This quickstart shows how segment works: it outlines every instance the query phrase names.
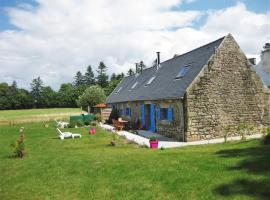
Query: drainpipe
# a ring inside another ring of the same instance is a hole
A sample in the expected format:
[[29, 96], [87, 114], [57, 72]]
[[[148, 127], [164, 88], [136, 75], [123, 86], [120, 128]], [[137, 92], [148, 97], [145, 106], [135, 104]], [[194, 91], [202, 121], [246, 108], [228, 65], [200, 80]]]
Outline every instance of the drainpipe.
[[160, 52], [156, 52], [157, 54], [157, 71], [159, 69], [160, 65]]
[[183, 140], [185, 142], [187, 142], [187, 134], [186, 136], [187, 130], [187, 112], [186, 101], [187, 97], [186, 99], [186, 92], [183, 97], [180, 98], [180, 100], [182, 103], [182, 109], [183, 117], [181, 118], [181, 115], [180, 118], [182, 120], [184, 128], [183, 137], [184, 137]]

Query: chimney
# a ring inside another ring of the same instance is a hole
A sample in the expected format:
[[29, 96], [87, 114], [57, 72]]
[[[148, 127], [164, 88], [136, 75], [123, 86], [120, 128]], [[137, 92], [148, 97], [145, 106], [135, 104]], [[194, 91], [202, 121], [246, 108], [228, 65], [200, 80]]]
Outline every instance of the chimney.
[[256, 58], [248, 58], [249, 62], [253, 65], [256, 65]]
[[138, 63], [135, 63], [136, 69], [135, 73], [136, 71], [136, 74], [139, 73], [139, 68]]
[[159, 69], [160, 65], [160, 52], [156, 52], [157, 54], [157, 69]]

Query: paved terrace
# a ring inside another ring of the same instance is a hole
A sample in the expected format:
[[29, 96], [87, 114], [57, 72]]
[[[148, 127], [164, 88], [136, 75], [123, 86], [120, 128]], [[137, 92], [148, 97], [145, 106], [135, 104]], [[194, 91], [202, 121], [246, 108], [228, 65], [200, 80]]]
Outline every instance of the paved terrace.
[[[159, 141], [159, 148], [171, 148], [187, 146], [192, 145], [213, 144], [218, 143], [222, 143], [224, 142], [224, 138], [213, 139], [209, 140], [196, 141], [192, 142], [182, 142], [176, 141], [170, 138], [168, 138], [157, 133], [153, 133], [149, 131], [140, 130], [138, 131], [138, 135], [131, 133], [127, 131], [116, 131], [113, 126], [106, 124], [100, 124], [100, 128], [101, 127], [107, 130], [115, 133], [121, 136], [125, 136], [127, 140], [132, 141], [140, 145], [145, 145], [149, 147], [150, 147], [149, 143], [149, 139], [151, 136], [155, 136]], [[247, 139], [253, 139], [262, 137], [262, 134], [252, 134], [254, 135], [246, 136]], [[227, 141], [234, 141], [241, 140], [241, 136], [237, 136], [235, 137], [229, 137], [228, 136]]]

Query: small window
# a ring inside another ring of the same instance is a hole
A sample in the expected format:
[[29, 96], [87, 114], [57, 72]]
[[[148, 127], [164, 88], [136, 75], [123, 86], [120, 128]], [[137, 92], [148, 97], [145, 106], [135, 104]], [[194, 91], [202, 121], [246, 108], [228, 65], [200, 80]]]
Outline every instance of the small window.
[[175, 78], [175, 79], [179, 79], [184, 77], [188, 71], [191, 65], [189, 65], [191, 64], [187, 65], [182, 68], [181, 69], [180, 71]]
[[132, 85], [131, 89], [133, 89], [137, 86], [138, 82], [136, 82]]
[[116, 92], [116, 94], [120, 92], [122, 89], [122, 87], [120, 87]]
[[157, 76], [152, 76], [146, 84], [145, 86], [146, 86], [152, 83], [156, 77]]
[[128, 116], [129, 114], [129, 108], [126, 108], [125, 111], [125, 115]]
[[168, 114], [168, 109], [166, 108], [161, 108], [160, 111], [160, 119], [163, 120], [167, 120]]

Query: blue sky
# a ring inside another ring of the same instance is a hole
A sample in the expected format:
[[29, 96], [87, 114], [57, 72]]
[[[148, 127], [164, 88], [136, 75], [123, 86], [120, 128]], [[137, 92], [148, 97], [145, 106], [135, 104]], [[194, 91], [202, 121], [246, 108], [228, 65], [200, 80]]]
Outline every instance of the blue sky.
[[32, 79], [40, 75], [44, 82], [56, 89], [64, 82], [71, 82], [75, 73], [79, 70], [83, 72], [89, 63], [95, 69], [101, 59], [109, 68], [108, 73], [117, 72], [115, 73], [125, 72], [137, 62], [141, 60], [150, 65], [155, 57], [155, 51], [161, 51], [162, 60], [170, 58], [175, 54], [180, 54], [216, 39], [229, 33], [233, 35], [247, 56], [259, 58], [260, 50], [265, 42], [270, 42], [270, 0], [166, 0], [114, 0], [113, 4], [108, 0], [45, 0], [0, 0], [0, 82], [11, 82], [15, 79], [21, 87], [28, 88]]

